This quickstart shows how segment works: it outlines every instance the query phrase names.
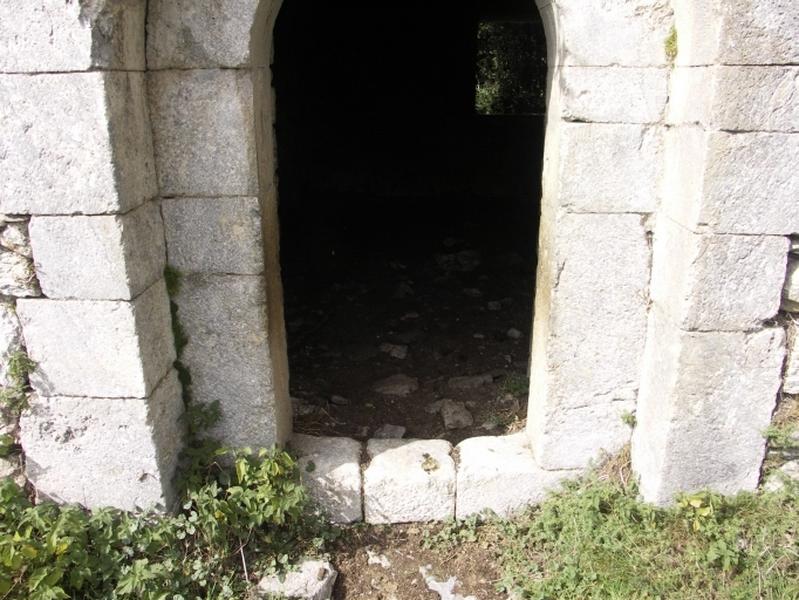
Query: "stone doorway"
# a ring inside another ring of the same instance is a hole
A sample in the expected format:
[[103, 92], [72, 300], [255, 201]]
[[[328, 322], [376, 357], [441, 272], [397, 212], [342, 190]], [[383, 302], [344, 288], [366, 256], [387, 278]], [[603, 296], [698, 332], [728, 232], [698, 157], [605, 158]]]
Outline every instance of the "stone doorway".
[[[342, 8], [295, 0], [284, 3], [275, 26], [274, 86], [276, 99], [281, 258], [295, 432], [363, 438], [395, 434], [398, 427], [410, 438], [444, 438], [456, 443], [466, 438], [524, 430], [542, 168], [546, 77], [546, 40], [540, 17], [531, 3], [508, 6], [502, 14], [474, 2], [410, 3], [397, 8], [358, 3]], [[504, 106], [498, 97], [492, 106], [478, 106], [479, 83], [498, 71], [489, 85], [531, 89], [537, 96], [529, 107]], [[502, 25], [528, 23], [522, 34], [502, 40]], [[508, 72], [517, 66], [519, 49], [525, 51], [523, 73]], [[485, 22], [493, 27], [488, 43], [485, 39]]]

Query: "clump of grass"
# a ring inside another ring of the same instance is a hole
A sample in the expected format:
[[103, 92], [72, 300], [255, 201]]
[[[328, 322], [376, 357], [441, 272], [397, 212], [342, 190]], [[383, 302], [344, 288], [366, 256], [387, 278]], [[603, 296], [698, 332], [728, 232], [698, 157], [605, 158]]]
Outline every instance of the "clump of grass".
[[529, 390], [529, 379], [525, 374], [515, 373], [511, 373], [505, 376], [500, 386], [500, 393], [507, 394], [517, 397], [525, 396]]
[[665, 53], [669, 63], [673, 64], [675, 62], [678, 52], [678, 33], [675, 25], [673, 25], [664, 43]]
[[728, 499], [707, 491], [681, 497], [673, 508], [664, 509], [640, 502], [636, 485], [630, 477], [600, 476], [596, 473], [583, 480], [566, 484], [562, 490], [518, 519], [501, 523], [500, 549], [503, 577], [499, 587], [524, 599], [662, 599], [679, 600], [712, 599], [799, 598], [799, 485], [792, 484], [779, 493], [743, 494]]

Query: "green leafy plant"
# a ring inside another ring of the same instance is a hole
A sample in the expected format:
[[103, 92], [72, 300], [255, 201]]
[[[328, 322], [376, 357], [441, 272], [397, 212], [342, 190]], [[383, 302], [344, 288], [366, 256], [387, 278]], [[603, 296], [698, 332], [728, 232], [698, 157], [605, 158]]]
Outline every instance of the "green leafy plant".
[[29, 390], [29, 385], [28, 378], [35, 368], [35, 364], [24, 351], [18, 350], [11, 353], [7, 360], [7, 371], [10, 385], [0, 389], [0, 402], [6, 406], [10, 410], [12, 414], [18, 414], [26, 407]]
[[0, 594], [4, 598], [39, 600], [75, 598], [133, 598], [151, 600], [182, 598], [242, 598], [247, 591], [253, 573], [285, 568], [301, 554], [320, 552], [332, 535], [309, 509], [305, 493], [299, 483], [297, 469], [291, 457], [283, 451], [218, 451], [216, 459], [205, 464], [207, 483], [187, 493], [178, 515], [136, 515], [110, 509], [90, 513], [74, 506], [60, 507], [52, 503], [32, 504], [20, 488], [9, 481], [0, 482]]
[[433, 530], [428, 529], [423, 532], [423, 547], [430, 549], [449, 549], [465, 543], [473, 543], [477, 541], [481, 520], [478, 515], [473, 515], [463, 520], [457, 520], [453, 519], [445, 522], [441, 527]]

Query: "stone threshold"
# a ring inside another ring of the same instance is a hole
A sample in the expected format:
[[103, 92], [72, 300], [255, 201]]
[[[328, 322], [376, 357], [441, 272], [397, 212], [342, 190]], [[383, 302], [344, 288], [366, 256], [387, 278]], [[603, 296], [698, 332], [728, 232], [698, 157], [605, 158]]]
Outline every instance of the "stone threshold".
[[501, 517], [509, 517], [529, 506], [539, 503], [564, 480], [578, 476], [582, 472], [575, 470], [546, 471], [536, 464], [526, 433], [522, 433], [500, 437], [490, 436], [466, 439], [455, 447], [445, 440], [371, 439], [365, 444], [345, 437], [317, 437], [296, 433], [288, 445], [298, 457], [301, 478], [311, 497], [334, 523], [364, 522], [372, 524], [442, 521], [491, 511]]

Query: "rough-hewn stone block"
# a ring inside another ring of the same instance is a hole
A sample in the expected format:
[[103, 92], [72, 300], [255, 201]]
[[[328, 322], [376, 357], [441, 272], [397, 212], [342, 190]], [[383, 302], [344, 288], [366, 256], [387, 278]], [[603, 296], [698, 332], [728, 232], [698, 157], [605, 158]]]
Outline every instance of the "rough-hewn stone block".
[[148, 65], [150, 69], [185, 68], [244, 67], [249, 65], [251, 33], [259, 0], [227, 0], [212, 2], [197, 2], [193, 0], [151, 0], [148, 9]]
[[799, 175], [794, 167], [799, 161], [799, 136], [793, 134], [773, 133], [745, 133], [707, 132], [697, 127], [678, 127], [669, 129], [666, 135], [666, 161], [663, 190], [663, 209], [673, 220], [695, 231], [701, 226], [707, 226], [709, 231], [717, 233], [761, 234], [785, 235], [799, 231], [799, 203], [794, 200], [799, 194]]
[[799, 394], [799, 321], [792, 319], [788, 322], [787, 331], [787, 354], [784, 371], [783, 380], [783, 392], [787, 394]]
[[264, 250], [261, 232], [261, 218], [258, 198], [252, 197], [235, 198], [180, 198], [163, 200], [162, 207], [166, 234], [169, 264], [184, 272], [222, 273], [233, 274], [258, 274], [263, 272], [264, 262]]
[[581, 0], [559, 0], [557, 4], [558, 22], [557, 38], [559, 45], [555, 57], [560, 65], [606, 66], [610, 65], [633, 66], [656, 66], [665, 65], [667, 61], [663, 43], [673, 22], [670, 3], [663, 0], [639, 0], [635, 2], [620, 2], [587, 4]]
[[567, 471], [546, 471], [540, 468], [534, 459], [527, 434], [521, 433], [503, 437], [481, 437], [468, 439], [458, 444], [459, 461], [457, 472], [456, 517], [460, 519], [489, 510], [504, 518], [517, 513], [526, 507], [541, 502], [549, 491], [556, 489], [560, 481], [575, 474]]
[[181, 417], [183, 410], [180, 386], [172, 370], [153, 392], [149, 399], [121, 398], [34, 397], [21, 419], [21, 442], [26, 455], [27, 476], [35, 486], [39, 496], [61, 502], [76, 503], [92, 508], [111, 506], [127, 510], [170, 509], [175, 499], [172, 480], [183, 439]]
[[705, 67], [677, 67], [672, 74], [668, 121], [675, 124], [702, 124], [706, 129], [733, 131], [770, 131], [793, 132], [799, 131], [799, 105], [791, 100], [799, 91], [799, 68], [774, 66], [750, 67], [709, 66]]
[[650, 269], [650, 252], [644, 220], [637, 215], [566, 215], [550, 221], [545, 213], [542, 223], [532, 356], [531, 386], [528, 426], [537, 463], [547, 470], [582, 469], [602, 451], [615, 452], [629, 440], [629, 429], [622, 423], [621, 414], [633, 409], [639, 384], [639, 374], [645, 339]]
[[142, 73], [119, 72], [94, 72], [52, 75], [0, 75], [0, 156], [4, 157], [0, 178], [0, 212], [16, 214], [91, 214], [125, 212], [139, 205], [156, 194], [152, 143], [144, 94], [144, 77]]
[[657, 185], [661, 156], [661, 133], [659, 129], [638, 125], [575, 123], [561, 123], [556, 133], [559, 145], [557, 149], [559, 163], [558, 172], [560, 187], [557, 200], [558, 204], [571, 212], [653, 212], [657, 203]]
[[219, 402], [223, 418], [211, 433], [232, 447], [268, 447], [285, 441], [291, 433], [291, 407], [288, 398], [277, 398], [274, 390], [272, 359], [267, 337], [267, 311], [263, 277], [257, 276], [214, 275], [195, 274], [183, 278], [180, 292], [175, 299], [178, 306], [177, 318], [189, 338], [181, 359], [190, 370], [194, 400], [204, 403]]
[[754, 236], [695, 234], [664, 216], [658, 220], [655, 236], [653, 262], [652, 299], [661, 306], [680, 327], [687, 330], [748, 330], [775, 316], [779, 310], [781, 285], [784, 280], [788, 240], [780, 236]]
[[36, 297], [40, 295], [40, 290], [34, 269], [32, 260], [20, 254], [0, 249], [0, 294], [17, 297]]
[[73, 2], [61, 0], [41, 0], [34, 2], [4, 2], [0, 4], [0, 72], [37, 72], [82, 71], [93, 69], [143, 70], [145, 66], [144, 41], [145, 0], [100, 0]]
[[163, 228], [157, 203], [151, 202], [122, 216], [32, 217], [30, 225], [30, 233], [36, 259], [36, 269], [43, 292], [48, 298], [107, 299], [132, 299], [162, 276], [165, 260]]
[[17, 301], [17, 308], [29, 355], [38, 366], [30, 378], [34, 389], [43, 396], [119, 397], [146, 398], [168, 370], [176, 357], [171, 332], [169, 306], [164, 283], [161, 279], [133, 301], [95, 301], [38, 299]]
[[560, 69], [559, 96], [560, 115], [567, 120], [608, 123], [655, 123], [662, 119], [668, 97], [668, 70], [663, 68], [579, 67], [573, 66]]
[[799, 6], [794, 0], [706, 0], [700, 3], [693, 0], [672, 0], [679, 37], [678, 65], [706, 65], [716, 63], [739, 65], [743, 64], [754, 65], [794, 64], [799, 62]]
[[790, 255], [788, 260], [787, 271], [782, 291], [782, 308], [791, 312], [799, 312], [799, 258]]
[[0, 301], [0, 387], [10, 386], [13, 383], [9, 377], [8, 360], [12, 354], [20, 350], [22, 342], [20, 324], [14, 306], [11, 302]]
[[311, 497], [325, 512], [334, 523], [350, 523], [363, 520], [362, 495], [362, 479], [360, 463], [362, 451], [362, 444], [349, 438], [331, 437], [317, 437], [295, 434], [289, 444], [299, 457], [298, 464], [303, 484]]
[[451, 519], [455, 514], [456, 475], [454, 462], [450, 455], [453, 446], [443, 440], [373, 440], [367, 443], [367, 452], [371, 462], [364, 472], [364, 508], [366, 521], [373, 524], [433, 521]]
[[157, 168], [162, 196], [217, 196], [236, 195], [251, 196], [257, 194], [252, 80], [247, 70], [220, 70], [168, 71], [150, 72], [148, 88], [153, 125]]
[[781, 381], [785, 336], [783, 328], [770, 328], [754, 332], [686, 332], [679, 329], [656, 309], [651, 312], [647, 346], [632, 447], [633, 467], [640, 478], [641, 492], [646, 500], [660, 504], [670, 503], [677, 493], [708, 489], [728, 494], [757, 488], [766, 443], [762, 433], [770, 423]]

